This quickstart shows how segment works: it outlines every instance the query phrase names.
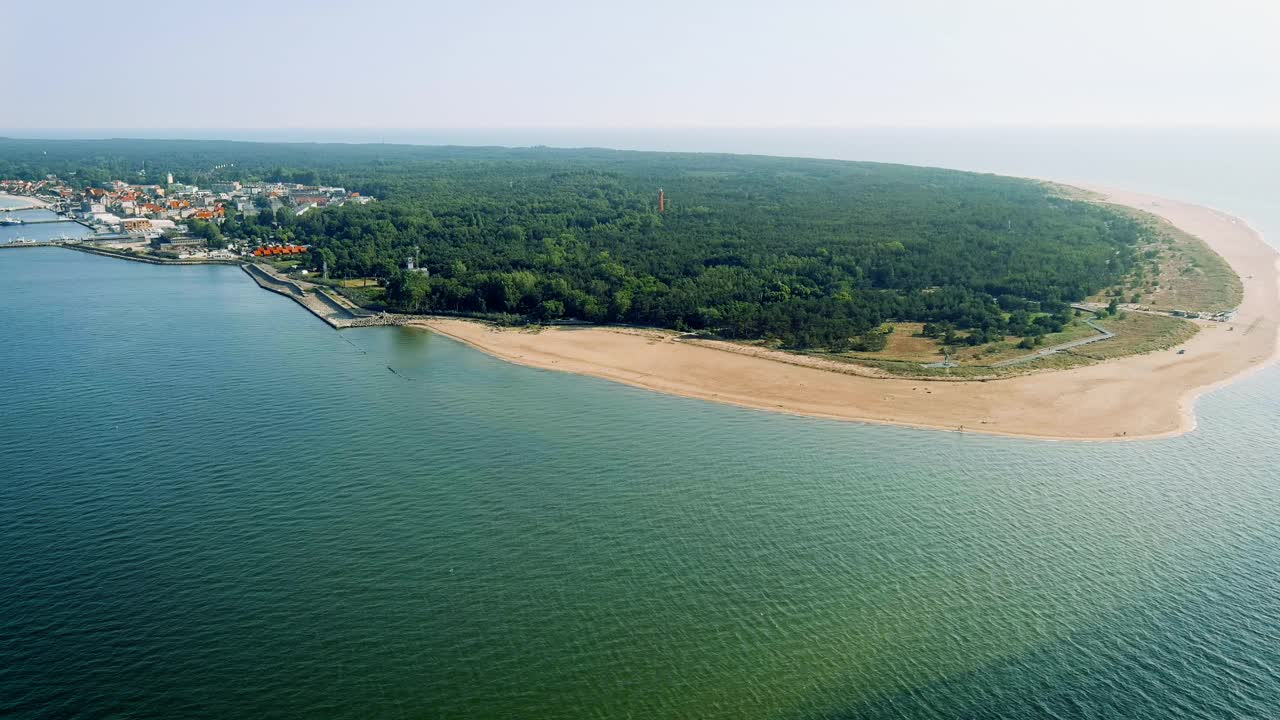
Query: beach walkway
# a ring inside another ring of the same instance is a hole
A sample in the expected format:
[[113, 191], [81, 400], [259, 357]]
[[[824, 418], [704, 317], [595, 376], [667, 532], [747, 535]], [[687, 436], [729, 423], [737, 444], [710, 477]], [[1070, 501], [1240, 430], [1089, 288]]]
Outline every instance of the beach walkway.
[[991, 367], [1006, 367], [1028, 362], [1078, 347], [1098, 342], [1112, 338], [1115, 334], [1103, 328], [1090, 319], [1083, 321], [1100, 334], [1053, 346], [1022, 356], [998, 362], [992, 363]]

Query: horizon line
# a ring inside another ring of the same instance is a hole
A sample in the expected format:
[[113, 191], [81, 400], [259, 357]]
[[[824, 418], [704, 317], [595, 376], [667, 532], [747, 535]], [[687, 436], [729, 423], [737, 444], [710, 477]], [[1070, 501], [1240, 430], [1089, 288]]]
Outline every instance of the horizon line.
[[128, 132], [171, 131], [228, 132], [263, 131], [275, 132], [290, 131], [310, 132], [333, 131], [389, 132], [460, 131], [505, 131], [554, 130], [578, 131], [743, 130], [834, 130], [855, 131], [878, 130], [965, 130], [1010, 129], [1043, 130], [1086, 129], [1112, 130], [1147, 129], [1280, 130], [1280, 122], [1265, 123], [1165, 122], [1074, 122], [1052, 123], [995, 122], [991, 123], [958, 123], [938, 124], [916, 123], [830, 124], [687, 124], [617, 125], [575, 124], [388, 126], [359, 125], [351, 126], [299, 126], [295, 125], [261, 126], [29, 126], [0, 127], [0, 134], [14, 132], [28, 133], [44, 131], [65, 132]]

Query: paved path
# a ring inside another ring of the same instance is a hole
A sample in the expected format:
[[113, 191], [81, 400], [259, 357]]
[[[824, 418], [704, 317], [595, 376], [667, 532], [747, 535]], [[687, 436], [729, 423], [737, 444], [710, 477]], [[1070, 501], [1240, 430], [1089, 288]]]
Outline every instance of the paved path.
[[1015, 358], [994, 363], [991, 367], [1005, 367], [1031, 361], [1040, 358], [1085, 345], [1109, 339], [1116, 335], [1098, 325], [1091, 318], [1083, 321], [1100, 334], [1057, 345]]

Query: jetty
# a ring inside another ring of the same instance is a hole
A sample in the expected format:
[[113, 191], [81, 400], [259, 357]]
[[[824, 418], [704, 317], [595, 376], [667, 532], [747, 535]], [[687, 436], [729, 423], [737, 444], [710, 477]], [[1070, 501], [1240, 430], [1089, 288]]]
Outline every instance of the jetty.
[[256, 263], [241, 263], [241, 268], [262, 288], [290, 298], [327, 324], [336, 329], [352, 327], [362, 327], [396, 325], [403, 325], [414, 318], [404, 315], [372, 312], [360, 307], [340, 296], [332, 294], [322, 286], [280, 276], [269, 267]]
[[51, 218], [27, 220], [22, 220], [17, 226], [65, 223], [73, 223], [90, 228], [93, 226], [74, 218], [66, 217], [58, 217], [56, 218]]
[[0, 243], [0, 249], [17, 248], [44, 247], [54, 247], [61, 246], [61, 242], [45, 241], [29, 241], [20, 240], [4, 243]]
[[370, 311], [360, 307], [320, 285], [283, 277], [267, 266], [237, 259], [195, 258], [166, 258], [102, 247], [85, 242], [56, 241], [17, 241], [0, 244], [0, 249], [35, 248], [55, 247], [124, 260], [157, 265], [238, 265], [259, 287], [290, 298], [327, 324], [336, 329], [353, 327], [394, 326], [406, 325], [416, 316]]

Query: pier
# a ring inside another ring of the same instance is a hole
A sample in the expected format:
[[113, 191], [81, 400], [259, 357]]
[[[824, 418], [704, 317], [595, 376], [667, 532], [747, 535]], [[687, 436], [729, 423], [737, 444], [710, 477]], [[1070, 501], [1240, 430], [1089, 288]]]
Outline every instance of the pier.
[[0, 213], [14, 213], [32, 211], [43, 211], [54, 213], [58, 217], [51, 219], [23, 219], [20, 225], [29, 225], [63, 223], [75, 223], [93, 231], [94, 226], [81, 219], [71, 216], [65, 204], [46, 203], [45, 205], [11, 208], [0, 208]]
[[[416, 316], [388, 313], [375, 313], [360, 307], [340, 296], [332, 294], [324, 287], [279, 276], [270, 269], [259, 264], [235, 259], [175, 259], [155, 257], [96, 246], [88, 242], [56, 241], [23, 241], [0, 243], [0, 249], [54, 247], [135, 262], [160, 265], [237, 265], [262, 288], [290, 298], [334, 329], [354, 327], [395, 326], [406, 324]], [[93, 240], [107, 239], [104, 235]]]
[[22, 220], [20, 225], [11, 225], [14, 227], [29, 225], [64, 223], [73, 223], [81, 225], [85, 227], [92, 227], [87, 224], [79, 220], [66, 217], [60, 217], [51, 219]]
[[321, 286], [280, 277], [269, 269], [256, 263], [241, 263], [242, 269], [262, 288], [290, 298], [309, 311], [318, 318], [335, 329], [406, 324], [413, 316], [384, 313], [374, 313], [359, 307], [339, 296], [334, 296]]
[[62, 246], [62, 242], [57, 242], [41, 241], [37, 242], [27, 241], [15, 241], [17, 242], [0, 243], [0, 249], [13, 248], [48, 247], [58, 247]]

